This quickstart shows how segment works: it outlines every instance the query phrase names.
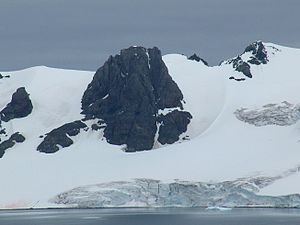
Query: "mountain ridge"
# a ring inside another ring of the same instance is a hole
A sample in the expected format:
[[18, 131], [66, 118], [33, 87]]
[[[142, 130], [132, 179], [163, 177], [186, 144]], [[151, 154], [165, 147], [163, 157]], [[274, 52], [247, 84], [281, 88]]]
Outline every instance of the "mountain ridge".
[[[251, 79], [235, 69], [231, 63], [224, 63], [220, 66], [209, 67], [200, 62], [189, 60], [184, 56], [177, 54], [170, 54], [161, 57], [170, 75], [182, 93], [184, 110], [191, 114], [192, 118], [185, 132], [179, 135], [179, 139], [176, 143], [163, 145], [155, 140], [152, 151], [127, 154], [122, 151], [127, 146], [109, 145], [105, 139], [103, 129], [98, 129], [97, 119], [84, 120], [81, 108], [82, 96], [94, 76], [93, 72], [54, 69], [41, 66], [14, 72], [1, 72], [5, 78], [0, 79], [0, 107], [1, 111], [10, 101], [13, 93], [20, 87], [25, 87], [33, 106], [32, 112], [24, 118], [18, 118], [2, 124], [8, 135], [1, 134], [1, 142], [9, 139], [12, 134], [19, 132], [26, 140], [22, 143], [18, 143], [6, 151], [0, 161], [0, 169], [12, 173], [3, 174], [0, 207], [14, 203], [20, 206], [30, 207], [34, 202], [39, 201], [47, 206], [50, 198], [71, 189], [89, 184], [96, 184], [115, 181], [129, 181], [135, 178], [155, 179], [167, 182], [177, 179], [200, 182], [216, 181], [220, 182], [258, 175], [269, 177], [299, 165], [300, 154], [298, 150], [299, 129], [298, 118], [293, 107], [299, 104], [297, 66], [300, 55], [299, 50], [262, 42], [268, 53], [268, 63], [250, 64]], [[66, 135], [74, 143], [65, 149], [58, 145], [58, 151], [53, 154], [40, 154], [36, 149], [48, 133], [57, 128], [78, 120], [86, 124], [88, 130], [83, 129], [75, 136]], [[274, 182], [260, 191], [266, 195], [274, 193], [295, 194], [286, 192], [291, 184], [297, 187], [297, 174]], [[292, 122], [289, 120], [281, 126], [271, 117], [284, 118], [293, 114]], [[176, 110], [180, 111], [180, 107], [160, 109], [157, 113], [165, 115]], [[241, 59], [245, 62], [250, 59], [252, 53], [241, 53]], [[286, 188], [281, 182], [287, 180]], [[283, 101], [289, 103], [282, 108]], [[263, 124], [256, 127], [252, 124]], [[234, 80], [245, 78], [239, 82]]]

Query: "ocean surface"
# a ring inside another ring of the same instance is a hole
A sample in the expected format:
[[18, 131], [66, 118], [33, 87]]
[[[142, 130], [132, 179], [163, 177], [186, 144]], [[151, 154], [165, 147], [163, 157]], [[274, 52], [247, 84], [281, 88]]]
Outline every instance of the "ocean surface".
[[235, 209], [223, 211], [217, 210], [195, 209], [197, 208], [179, 209], [174, 209], [70, 209], [36, 210], [6, 210], [0, 211], [0, 225], [300, 225], [300, 209]]

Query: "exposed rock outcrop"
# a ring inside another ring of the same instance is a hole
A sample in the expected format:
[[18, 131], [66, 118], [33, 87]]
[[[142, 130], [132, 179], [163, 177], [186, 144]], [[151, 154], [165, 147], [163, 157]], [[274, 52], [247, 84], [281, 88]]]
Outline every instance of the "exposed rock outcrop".
[[237, 57], [237, 58], [233, 60], [233, 68], [235, 68], [235, 70], [242, 73], [246, 76], [250, 78], [252, 78], [252, 75], [250, 69], [250, 65], [242, 60], [241, 57]]
[[75, 136], [79, 134], [80, 130], [86, 128], [87, 126], [86, 124], [78, 120], [70, 123], [65, 124], [61, 127], [57, 128], [46, 134], [46, 136], [42, 142], [37, 148], [38, 151], [46, 153], [53, 153], [57, 152], [60, 148], [61, 147], [63, 148], [71, 146], [73, 144], [73, 140], [68, 136]]
[[7, 105], [0, 113], [0, 117], [2, 121], [7, 122], [13, 119], [18, 118], [22, 118], [27, 116], [32, 112], [33, 106], [28, 94], [25, 89], [24, 87], [21, 87], [17, 89], [15, 93], [13, 93], [11, 102], [7, 104]]
[[269, 62], [268, 57], [266, 49], [262, 42], [263, 41], [257, 41], [251, 44], [245, 49], [244, 53], [248, 52], [252, 53], [252, 55], [248, 61], [249, 63], [258, 65], [263, 64], [267, 64], [268, 60]]
[[238, 82], [243, 81], [247, 80], [244, 78], [236, 78], [232, 76], [228, 78], [231, 80], [240, 81]]
[[163, 115], [159, 117], [159, 121], [161, 124], [159, 128], [158, 137], [158, 141], [162, 144], [171, 144], [179, 140], [179, 135], [187, 131], [187, 126], [192, 118], [190, 114], [188, 112], [184, 112], [176, 110], [173, 111], [165, 115]]
[[5, 76], [0, 73], [0, 79], [6, 78], [10, 78], [10, 75], [5, 75]]
[[[177, 85], [172, 79], [162, 59], [161, 54], [158, 48], [146, 49], [142, 47], [130, 47], [130, 48], [122, 50], [120, 54], [109, 58], [102, 67], [98, 69], [92, 81], [85, 92], [82, 99], [82, 112], [85, 116], [87, 120], [96, 118], [103, 120], [106, 125], [104, 129], [104, 136], [109, 143], [119, 145], [127, 144], [126, 151], [133, 151], [148, 150], [152, 149], [159, 121], [158, 110], [168, 108], [183, 108], [182, 102], [183, 96]], [[191, 116], [188, 112], [184, 113], [177, 113], [175, 121], [190, 120]], [[172, 138], [173, 141], [178, 138]]]
[[17, 133], [12, 134], [10, 138], [9, 139], [2, 142], [1, 141], [0, 139], [0, 158], [2, 158], [5, 152], [5, 150], [6, 150], [13, 147], [16, 143], [21, 143], [25, 141], [25, 137], [21, 134], [19, 132], [15, 132]]
[[198, 55], [194, 53], [192, 56], [188, 57], [189, 60], [197, 61], [198, 62], [202, 62], [204, 65], [209, 66], [207, 62], [208, 61], [206, 61], [198, 56]]
[[[268, 58], [268, 54], [267, 50], [262, 41], [257, 41], [255, 42], [254, 42], [248, 46], [246, 48], [243, 53], [234, 58], [224, 62], [226, 63], [224, 64], [232, 64], [232, 66], [235, 70], [235, 71], [243, 73], [246, 77], [250, 78], [254, 77], [253, 76], [251, 72], [251, 64], [256, 65], [267, 64], [269, 60]], [[269, 47], [272, 48], [273, 53], [279, 50], [274, 47]]]

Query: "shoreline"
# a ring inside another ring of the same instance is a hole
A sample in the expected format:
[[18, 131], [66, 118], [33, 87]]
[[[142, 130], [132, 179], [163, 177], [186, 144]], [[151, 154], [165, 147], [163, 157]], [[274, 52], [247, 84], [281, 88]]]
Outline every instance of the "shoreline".
[[[187, 207], [171, 207], [167, 206], [169, 207], [53, 207], [33, 208], [10, 208], [4, 209], [6, 208], [0, 208], [0, 212], [5, 211], [28, 211], [49, 210], [90, 210], [101, 209], [105, 210], [114, 209], [124, 210], [129, 209], [138, 209], [143, 210], [148, 209], [146, 210], [157, 209], [201, 209], [209, 211], [221, 211], [223, 210], [213, 209], [207, 209], [212, 206], [205, 206]], [[231, 209], [296, 209], [300, 210], [300, 207], [282, 207], [262, 206], [236, 206], [232, 207], [220, 206], [213, 206], [214, 207], [218, 208]]]

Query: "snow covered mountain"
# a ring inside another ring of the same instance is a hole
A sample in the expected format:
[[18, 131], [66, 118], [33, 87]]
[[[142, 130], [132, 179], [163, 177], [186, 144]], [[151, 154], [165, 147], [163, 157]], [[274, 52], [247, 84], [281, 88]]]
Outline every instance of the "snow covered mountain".
[[75, 71], [50, 68], [41, 66], [13, 72], [0, 72], [0, 168], [2, 172], [0, 186], [0, 208], [23, 208], [56, 206], [60, 204], [67, 206], [120, 206], [207, 206], [212, 205], [235, 206], [273, 206], [300, 207], [300, 126], [300, 101], [298, 65], [300, 58], [300, 50], [257, 41], [248, 46], [242, 54], [212, 67], [196, 55], [189, 58], [179, 54], [171, 54], [161, 57], [158, 48], [147, 49], [140, 47], [131, 47], [110, 58], [97, 72]]

